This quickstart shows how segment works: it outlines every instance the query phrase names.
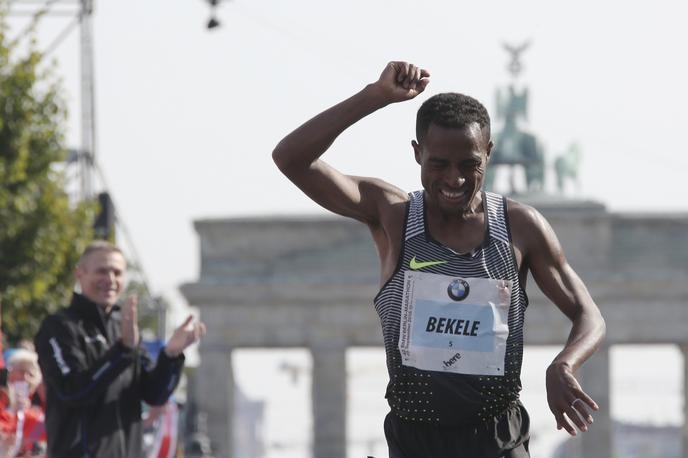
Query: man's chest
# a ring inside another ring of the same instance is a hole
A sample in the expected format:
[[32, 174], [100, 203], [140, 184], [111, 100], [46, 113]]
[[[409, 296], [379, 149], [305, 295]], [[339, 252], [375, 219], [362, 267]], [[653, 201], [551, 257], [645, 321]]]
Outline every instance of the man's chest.
[[120, 338], [118, 326], [115, 320], [110, 320], [102, 326], [91, 322], [83, 322], [79, 323], [80, 347], [89, 360], [94, 360], [99, 358]]
[[487, 228], [485, 220], [485, 216], [484, 213], [473, 215], [463, 220], [453, 221], [444, 221], [431, 218], [428, 218], [427, 228], [431, 239], [459, 254], [469, 254], [474, 252], [478, 249], [486, 242], [487, 236]]

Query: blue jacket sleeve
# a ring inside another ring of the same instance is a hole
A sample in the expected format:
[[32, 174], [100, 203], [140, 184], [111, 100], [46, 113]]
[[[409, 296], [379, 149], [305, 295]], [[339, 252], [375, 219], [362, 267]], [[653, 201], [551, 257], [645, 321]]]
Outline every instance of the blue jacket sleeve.
[[97, 360], [89, 364], [80, 341], [80, 336], [73, 324], [57, 316], [49, 316], [44, 321], [35, 339], [39, 362], [43, 377], [50, 391], [53, 391], [60, 401], [70, 405], [78, 406], [88, 404], [98, 399], [117, 377], [135, 361], [135, 351], [126, 347], [120, 342], [115, 343]]
[[179, 382], [184, 363], [185, 358], [183, 354], [173, 358], [168, 357], [162, 348], [159, 353], [155, 366], [146, 353], [142, 353], [142, 375], [141, 380], [142, 386], [143, 400], [150, 405], [163, 405], [175, 390]]

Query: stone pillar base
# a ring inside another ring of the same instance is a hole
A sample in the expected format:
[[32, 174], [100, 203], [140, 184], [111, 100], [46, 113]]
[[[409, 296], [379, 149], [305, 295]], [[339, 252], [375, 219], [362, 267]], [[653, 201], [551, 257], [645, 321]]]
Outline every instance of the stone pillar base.
[[346, 404], [347, 386], [346, 359], [346, 346], [319, 346], [311, 348], [313, 364], [312, 391], [314, 435], [313, 458], [346, 458]]

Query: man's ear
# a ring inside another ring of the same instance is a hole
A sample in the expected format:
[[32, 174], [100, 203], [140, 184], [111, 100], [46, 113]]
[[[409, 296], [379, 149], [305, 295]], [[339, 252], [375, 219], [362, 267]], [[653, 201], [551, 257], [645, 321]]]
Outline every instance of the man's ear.
[[421, 146], [414, 140], [412, 140], [412, 145], [416, 162], [420, 165], [421, 163]]
[[494, 146], [494, 144], [492, 140], [490, 139], [488, 142], [486, 154], [486, 158], [489, 162], [490, 155], [491, 157], [491, 152]]
[[82, 275], [83, 275], [83, 266], [80, 264], [76, 266], [76, 267], [74, 270], [74, 275], [75, 279], [80, 280]]

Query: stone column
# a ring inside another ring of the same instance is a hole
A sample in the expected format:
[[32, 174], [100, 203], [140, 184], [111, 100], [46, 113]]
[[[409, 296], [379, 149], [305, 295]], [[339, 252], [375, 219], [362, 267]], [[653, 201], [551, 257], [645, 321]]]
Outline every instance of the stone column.
[[581, 446], [581, 457], [612, 458], [612, 423], [611, 419], [610, 384], [609, 346], [604, 345], [579, 369], [579, 381], [583, 389], [587, 393], [596, 401], [600, 410], [593, 413], [594, 422], [586, 433], [580, 434]]
[[232, 424], [234, 409], [234, 381], [231, 360], [231, 349], [212, 348], [204, 347], [201, 340], [200, 350], [201, 364], [197, 371], [197, 393], [199, 410], [207, 415], [207, 430], [215, 458], [232, 458], [233, 428]]
[[346, 346], [339, 344], [321, 344], [311, 347], [313, 369], [312, 384], [312, 401], [314, 433], [313, 442], [313, 458], [346, 458], [346, 410], [347, 384], [346, 361]]
[[682, 458], [688, 458], [688, 343], [680, 344], [680, 349], [683, 355], [683, 388], [683, 416], [682, 439]]

